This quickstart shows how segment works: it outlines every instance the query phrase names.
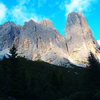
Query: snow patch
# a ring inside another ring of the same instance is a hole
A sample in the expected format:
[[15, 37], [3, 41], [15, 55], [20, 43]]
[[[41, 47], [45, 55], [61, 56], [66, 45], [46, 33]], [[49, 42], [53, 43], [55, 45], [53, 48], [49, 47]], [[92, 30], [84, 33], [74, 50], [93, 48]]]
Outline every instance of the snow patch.
[[0, 59], [2, 59], [5, 55], [6, 57], [8, 53], [9, 55], [9, 48], [8, 48], [6, 49], [5, 49], [1, 51], [0, 52]]

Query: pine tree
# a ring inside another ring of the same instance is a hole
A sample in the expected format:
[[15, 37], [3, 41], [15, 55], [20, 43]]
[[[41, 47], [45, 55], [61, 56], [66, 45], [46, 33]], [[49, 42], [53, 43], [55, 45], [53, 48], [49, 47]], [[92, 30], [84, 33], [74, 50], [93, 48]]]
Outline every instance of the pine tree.
[[11, 94], [9, 95], [13, 95], [17, 94], [15, 93], [18, 92], [19, 87], [18, 89], [19, 85], [19, 67], [18, 62], [19, 64], [17, 57], [18, 53], [17, 55], [17, 49], [15, 45], [13, 45], [9, 52], [9, 56], [8, 54], [9, 58], [8, 61], [9, 59], [9, 64], [8, 68], [9, 66], [10, 76], [10, 84], [9, 82], [10, 86], [10, 92]]
[[18, 54], [17, 53], [17, 49], [15, 45], [13, 45], [12, 48], [11, 48], [9, 53], [11, 54], [8, 55], [12, 62], [14, 62], [16, 59]]
[[100, 82], [100, 64], [98, 58], [95, 57], [93, 53], [90, 53], [90, 56], [88, 58], [89, 64], [87, 78], [88, 76], [88, 81], [89, 83], [88, 84], [90, 88], [91, 89], [93, 90], [91, 91], [95, 91], [99, 89], [100, 89], [100, 84], [99, 86]]
[[98, 58], [94, 56], [94, 54], [90, 52], [90, 54], [88, 58], [89, 66], [89, 68], [93, 69], [93, 70], [98, 68], [99, 66], [100, 68], [100, 64]]

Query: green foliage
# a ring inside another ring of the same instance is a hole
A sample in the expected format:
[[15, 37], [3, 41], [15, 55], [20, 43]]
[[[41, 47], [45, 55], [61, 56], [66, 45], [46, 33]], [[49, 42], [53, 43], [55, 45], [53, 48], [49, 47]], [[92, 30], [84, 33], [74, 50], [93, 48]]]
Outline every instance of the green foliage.
[[31, 61], [21, 57], [16, 57], [16, 56], [13, 58], [17, 60], [13, 62], [15, 63], [12, 63], [13, 60], [4, 58], [1, 62], [0, 60], [0, 100], [8, 100], [8, 98], [12, 98], [18, 100], [99, 100], [100, 82], [100, 78], [99, 80], [100, 74], [99, 75], [100, 72], [99, 67], [94, 68], [98, 68], [98, 70], [95, 70], [95, 72], [92, 64], [88, 67], [86, 68], [82, 68], [75, 66], [72, 68], [66, 68], [49, 64], [45, 62], [41, 61]]
[[17, 53], [17, 49], [15, 45], [13, 45], [12, 48], [11, 48], [9, 53], [11, 54], [8, 55], [10, 59], [14, 61], [16, 58], [18, 54]]
[[89, 92], [85, 92], [87, 91], [83, 92], [77, 92], [73, 94], [69, 97], [69, 100], [93, 100], [93, 95]]
[[89, 63], [89, 65], [87, 69], [87, 71], [85, 75], [86, 75], [86, 76], [85, 80], [86, 78], [85, 82], [87, 82], [87, 87], [88, 85], [90, 92], [92, 90], [94, 92], [98, 91], [100, 88], [100, 64], [98, 59], [91, 53], [90, 54], [90, 55], [88, 59]]
[[100, 100], [100, 91], [98, 91], [95, 95], [96, 100]]

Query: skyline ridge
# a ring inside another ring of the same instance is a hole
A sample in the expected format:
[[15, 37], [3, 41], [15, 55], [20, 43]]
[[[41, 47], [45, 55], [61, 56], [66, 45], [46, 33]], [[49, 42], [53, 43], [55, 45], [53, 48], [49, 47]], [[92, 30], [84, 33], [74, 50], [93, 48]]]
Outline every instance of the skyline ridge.
[[89, 25], [93, 31], [94, 34], [96, 39], [98, 40], [98, 39], [100, 40], [99, 30], [100, 22], [99, 17], [100, 19], [100, 14], [98, 13], [100, 8], [99, 3], [100, 5], [100, 1], [98, 0], [80, 0], [49, 0], [51, 1], [45, 0], [14, 0], [10, 0], [10, 3], [9, 0], [0, 0], [0, 24], [4, 24], [2, 23], [9, 21], [13, 21], [17, 24], [19, 24], [23, 25], [25, 21], [29, 20], [29, 19], [33, 18], [38, 21], [39, 20], [46, 18], [47, 18], [53, 21], [54, 22], [54, 26], [58, 29], [61, 34], [64, 35], [64, 30], [68, 13], [74, 11], [82, 11], [85, 15], [88, 21]]

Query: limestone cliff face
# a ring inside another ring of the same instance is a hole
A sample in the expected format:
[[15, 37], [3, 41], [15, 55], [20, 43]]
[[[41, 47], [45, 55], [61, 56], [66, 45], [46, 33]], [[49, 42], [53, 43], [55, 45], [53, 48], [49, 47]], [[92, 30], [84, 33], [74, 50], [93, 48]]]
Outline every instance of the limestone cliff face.
[[89, 54], [89, 52], [93, 52], [96, 55], [100, 55], [100, 50], [98, 49], [99, 47], [96, 40], [95, 40], [92, 32], [88, 24], [84, 15], [80, 12], [73, 12], [69, 14], [68, 17], [67, 23], [66, 30], [67, 37], [65, 38], [61, 35], [60, 34], [54, 26], [52, 21], [45, 19], [43, 21], [37, 22], [32, 19], [28, 22], [25, 23], [24, 26], [20, 26], [15, 24], [12, 22], [8, 22], [3, 25], [0, 25], [0, 55], [2, 55], [2, 51], [4, 54], [6, 50], [7, 52], [12, 46], [14, 44], [16, 45], [18, 50], [18, 54], [32, 60], [43, 60], [43, 61], [58, 65], [66, 64], [69, 60], [73, 60], [75, 62], [86, 62]]
[[3, 25], [0, 25], [0, 51], [1, 51], [7, 48], [10, 48], [13, 44], [15, 41], [17, 44], [19, 36], [21, 28], [21, 26], [17, 25], [12, 22], [8, 22]]
[[37, 60], [40, 59], [53, 64], [59, 64], [67, 62], [67, 55], [66, 51], [67, 51], [65, 43], [65, 38], [61, 35], [59, 33], [54, 27], [51, 21], [46, 19], [47, 20], [44, 20], [39, 23], [37, 23], [32, 20], [28, 21], [30, 22], [25, 23], [25, 24], [22, 29], [21, 29], [19, 42], [18, 51], [21, 56], [25, 56], [25, 57], [33, 60]]
[[31, 20], [28, 22], [26, 22], [24, 26], [20, 26], [15, 24], [12, 22], [8, 22], [3, 25], [0, 26], [0, 49], [1, 53], [8, 50], [12, 47], [13, 44], [15, 44], [18, 50], [18, 54], [32, 60], [38, 60], [38, 59], [54, 64], [59, 65], [68, 62], [67, 55], [66, 50], [67, 52], [65, 38], [61, 35], [59, 33], [55, 27], [53, 25], [52, 21], [48, 20], [49, 19], [45, 19], [42, 21], [38, 22], [38, 23], [33, 20]]
[[41, 25], [51, 28], [56, 28], [53, 26], [53, 22], [51, 20], [45, 19], [44, 20], [39, 22]]
[[98, 47], [99, 47], [96, 40], [95, 40], [92, 32], [89, 26], [85, 17], [82, 13], [83, 12], [73, 12], [68, 15], [67, 24], [66, 31], [67, 37], [66, 39], [68, 40], [66, 40], [68, 48], [68, 51], [69, 57], [75, 61], [86, 61], [89, 54], [89, 52], [91, 52], [95, 54], [96, 54]]

